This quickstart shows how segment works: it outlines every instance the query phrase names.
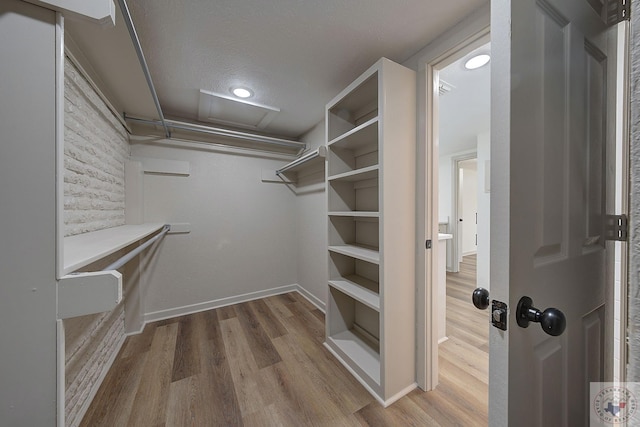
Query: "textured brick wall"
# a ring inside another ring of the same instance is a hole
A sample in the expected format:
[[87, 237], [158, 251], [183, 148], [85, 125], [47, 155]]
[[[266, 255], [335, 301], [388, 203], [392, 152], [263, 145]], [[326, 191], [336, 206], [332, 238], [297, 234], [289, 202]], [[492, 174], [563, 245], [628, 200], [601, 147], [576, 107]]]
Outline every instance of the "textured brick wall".
[[[125, 224], [124, 206], [125, 200], [124, 162], [129, 158], [130, 152], [126, 130], [113, 115], [74, 65], [67, 60], [65, 64], [65, 141], [64, 204], [65, 236], [75, 235]], [[65, 359], [66, 373], [65, 417], [67, 427], [74, 427], [78, 425], [102, 376], [109, 367], [109, 362], [118, 350], [124, 338], [124, 308], [122, 303], [111, 312], [65, 320], [66, 355]], [[88, 271], [102, 269], [103, 265], [87, 266]]]
[[65, 147], [64, 204], [65, 234], [67, 236], [118, 226], [125, 224], [124, 207], [125, 202], [124, 181], [124, 162], [131, 155], [126, 131], [71, 62], [65, 61]]
[[631, 227], [629, 265], [629, 337], [630, 335], [628, 362], [628, 381], [640, 381], [640, 273], [639, 269], [640, 263], [640, 0], [633, 0], [631, 4], [632, 11], [631, 16], [631, 116], [631, 150], [630, 221]]

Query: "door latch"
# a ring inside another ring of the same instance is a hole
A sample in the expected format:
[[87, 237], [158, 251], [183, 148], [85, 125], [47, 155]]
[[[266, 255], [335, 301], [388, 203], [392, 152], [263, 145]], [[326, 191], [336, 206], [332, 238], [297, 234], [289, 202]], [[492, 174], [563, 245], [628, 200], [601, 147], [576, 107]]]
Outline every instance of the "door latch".
[[507, 304], [503, 302], [495, 300], [492, 300], [492, 309], [491, 321], [493, 326], [501, 330], [505, 331], [507, 330], [508, 308]]

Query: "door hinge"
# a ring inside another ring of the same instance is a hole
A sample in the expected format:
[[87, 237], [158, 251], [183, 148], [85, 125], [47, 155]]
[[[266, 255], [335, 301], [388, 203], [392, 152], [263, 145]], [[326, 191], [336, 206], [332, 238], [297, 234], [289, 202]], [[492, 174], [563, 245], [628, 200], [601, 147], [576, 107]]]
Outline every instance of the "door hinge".
[[623, 215], [607, 215], [605, 225], [605, 240], [614, 241], [627, 241], [628, 237], [628, 219], [626, 215], [622, 214]]
[[630, 6], [631, 0], [586, 0], [589, 4], [598, 14], [603, 22], [608, 26], [612, 26], [626, 20], [630, 20]]
[[614, 3], [608, 8], [610, 9], [609, 16], [609, 25], [614, 25], [626, 20], [630, 20], [630, 12], [631, 8], [630, 6], [631, 0], [611, 0], [610, 3]]

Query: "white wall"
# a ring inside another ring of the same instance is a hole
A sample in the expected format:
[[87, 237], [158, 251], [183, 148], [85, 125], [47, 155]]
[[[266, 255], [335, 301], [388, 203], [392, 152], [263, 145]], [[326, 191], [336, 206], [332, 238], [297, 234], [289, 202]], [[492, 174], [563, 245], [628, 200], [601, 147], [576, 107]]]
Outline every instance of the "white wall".
[[57, 401], [56, 396], [56, 308], [56, 148], [55, 133], [56, 127], [55, 16], [53, 12], [16, 0], [3, 0], [0, 4], [0, 123], [0, 242], [0, 422], [4, 426], [56, 426]]
[[[322, 166], [300, 172], [296, 189], [297, 196], [295, 200], [297, 233], [297, 271], [298, 283], [307, 297], [311, 299], [324, 309], [327, 302], [328, 277], [327, 230], [327, 205], [325, 189], [325, 162]], [[311, 150], [325, 144], [325, 124], [323, 120], [309, 132], [300, 139], [307, 144], [307, 148]]]
[[262, 169], [274, 170], [288, 161], [232, 149], [226, 151], [204, 144], [196, 144], [162, 140], [154, 144], [136, 143], [132, 140], [132, 156], [185, 161], [190, 162], [191, 176], [144, 174], [143, 214], [145, 222], [191, 223], [190, 234], [171, 234], [166, 236], [146, 262], [145, 287], [141, 291], [146, 320], [151, 320], [174, 316], [195, 310], [201, 310], [232, 302], [234, 298], [258, 297], [261, 292], [296, 283], [297, 241], [294, 193], [284, 185], [276, 185], [261, 182]]

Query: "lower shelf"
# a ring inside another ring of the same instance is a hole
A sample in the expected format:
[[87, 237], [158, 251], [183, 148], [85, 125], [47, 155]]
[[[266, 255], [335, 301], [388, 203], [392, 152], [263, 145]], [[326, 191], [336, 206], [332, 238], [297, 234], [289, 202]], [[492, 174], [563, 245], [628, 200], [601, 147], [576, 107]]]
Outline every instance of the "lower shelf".
[[327, 337], [326, 343], [329, 348], [333, 350], [339, 358], [345, 364], [358, 374], [367, 384], [377, 392], [380, 385], [380, 356], [377, 350], [368, 341], [352, 330], [346, 330]]
[[378, 283], [356, 275], [349, 275], [345, 277], [341, 277], [329, 280], [329, 286], [337, 289], [362, 303], [378, 312], [380, 311], [380, 299], [378, 290], [379, 286]]

